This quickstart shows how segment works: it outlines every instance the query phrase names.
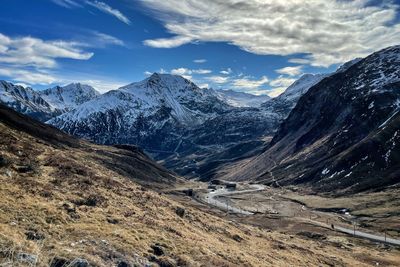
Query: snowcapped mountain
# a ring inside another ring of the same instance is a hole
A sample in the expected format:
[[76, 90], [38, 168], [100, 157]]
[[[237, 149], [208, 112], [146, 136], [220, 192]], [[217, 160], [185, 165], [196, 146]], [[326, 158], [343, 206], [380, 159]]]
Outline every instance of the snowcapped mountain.
[[206, 168], [211, 169], [207, 155], [213, 155], [213, 167], [218, 166], [219, 155], [226, 160], [239, 157], [238, 153], [233, 153], [233, 148], [243, 142], [248, 143], [238, 151], [249, 153], [256, 147], [260, 147], [262, 136], [271, 135], [282, 119], [276, 115], [258, 108], [240, 108], [229, 105], [216, 96], [215, 92], [200, 88], [193, 83], [180, 76], [156, 73], [143, 81], [134, 83], [106, 93], [93, 99], [62, 115], [47, 122], [73, 135], [104, 144], [134, 144], [140, 146], [158, 160], [162, 160], [165, 166], [172, 168], [181, 174], [197, 176]]
[[0, 81], [0, 102], [10, 107], [19, 112], [30, 116], [41, 121], [46, 121], [70, 110], [100, 95], [95, 89], [87, 85], [75, 83], [62, 87], [59, 86], [42, 91], [36, 91], [29, 87], [25, 87], [17, 85], [4, 81]]
[[72, 83], [62, 87], [58, 86], [45, 90], [38, 92], [44, 100], [45, 100], [55, 108], [64, 112], [69, 111], [86, 102], [100, 95], [100, 93], [90, 86], [78, 83]]
[[269, 96], [265, 95], [255, 95], [247, 93], [234, 91], [232, 90], [220, 90], [210, 89], [210, 91], [214, 94], [222, 101], [223, 101], [228, 104], [235, 107], [260, 107], [262, 103], [263, 103], [271, 99]]
[[272, 184], [277, 180], [281, 185], [288, 184], [303, 184], [308, 185], [320, 192], [331, 192], [352, 193], [365, 190], [382, 188], [399, 183], [400, 145], [400, 46], [394, 46], [375, 53], [359, 61], [342, 71], [337, 72], [318, 83], [302, 96], [286, 120], [282, 123], [270, 144], [266, 147], [265, 152], [250, 162], [246, 162], [245, 166], [229, 177], [233, 179], [256, 179]]
[[125, 86], [117, 90], [110, 91], [94, 99], [83, 104], [71, 111], [47, 122], [69, 133], [101, 143], [121, 143], [140, 144], [148, 149], [161, 150], [172, 149], [171, 144], [177, 142], [177, 136], [182, 135], [182, 131], [200, 124], [206, 120], [230, 108], [229, 106], [205, 90], [201, 89], [191, 82], [179, 76], [155, 73], [150, 77], [142, 81]]
[[283, 121], [289, 114], [295, 106], [300, 98], [302, 96], [313, 86], [319, 83], [324, 78], [329, 76], [331, 74], [305, 74], [296, 81], [285, 90], [282, 94], [277, 97], [273, 98], [266, 102], [261, 105], [261, 107], [270, 113], [274, 113], [279, 114]]
[[56, 108], [43, 99], [39, 93], [31, 88], [17, 85], [4, 81], [0, 81], [0, 102], [8, 106], [21, 113], [23, 113], [40, 120], [46, 120], [57, 115], [61, 114], [61, 111]]

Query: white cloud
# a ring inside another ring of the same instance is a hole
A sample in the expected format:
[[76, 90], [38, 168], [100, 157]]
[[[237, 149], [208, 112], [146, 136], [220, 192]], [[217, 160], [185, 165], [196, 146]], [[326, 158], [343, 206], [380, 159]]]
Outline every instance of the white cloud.
[[229, 77], [221, 76], [208, 76], [210, 77], [206, 77], [206, 79], [214, 83], [219, 84], [223, 84], [228, 82], [229, 81]]
[[180, 75], [191, 74], [191, 71], [189, 69], [183, 68], [178, 68], [176, 69], [172, 69], [171, 72], [172, 75]]
[[312, 62], [308, 59], [300, 58], [291, 58], [293, 59], [289, 59], [288, 62], [290, 63], [297, 64], [301, 64], [306, 65], [304, 64], [309, 64]]
[[80, 60], [89, 60], [93, 55], [93, 53], [83, 51], [76, 42], [56, 41], [45, 41], [37, 38], [29, 37], [25, 37], [11, 38], [0, 33], [0, 63], [10, 64], [16, 66], [29, 66], [45, 68], [53, 68], [57, 66], [56, 59], [59, 58], [66, 58]]
[[241, 78], [233, 80], [233, 86], [237, 88], [251, 89], [255, 89], [259, 88], [264, 85], [268, 83], [269, 79], [265, 76], [264, 76], [260, 78], [262, 79], [256, 80], [257, 79], [252, 79], [248, 77]]
[[178, 68], [176, 69], [172, 69], [170, 73], [174, 75], [182, 75], [180, 76], [187, 75], [198, 74], [202, 75], [207, 74], [209, 74], [213, 71], [206, 69], [192, 69], [182, 68]]
[[143, 43], [154, 47], [165, 48], [176, 47], [187, 43], [199, 41], [210, 42], [226, 42], [237, 46], [246, 51], [262, 55], [292, 55], [301, 53], [307, 55], [305, 59], [315, 66], [328, 66], [338, 63], [342, 63], [357, 57], [363, 57], [386, 46], [397, 45], [400, 40], [400, 24], [396, 23], [397, 11], [400, 7], [395, 0], [375, 1], [376, 5], [371, 5], [371, 0], [355, 0], [351, 1], [335, 0], [328, 1], [324, 0], [303, 1], [297, 0], [278, 1], [274, 0], [227, 0], [223, 1], [207, 0], [141, 0], [141, 2], [152, 10], [163, 21], [166, 28], [174, 36], [170, 38], [147, 40]]
[[268, 93], [268, 97], [269, 96], [273, 98], [274, 97], [276, 97], [283, 93], [287, 88], [285, 87], [277, 87], [273, 89], [268, 91], [267, 95]]
[[199, 64], [205, 63], [208, 61], [205, 59], [195, 59], [197, 60], [193, 60], [193, 62]]
[[292, 76], [297, 76], [301, 74], [303, 66], [296, 66], [294, 67], [286, 67], [279, 69], [276, 70], [277, 73]]
[[86, 1], [86, 5], [87, 4], [96, 8], [103, 12], [113, 16], [115, 17], [124, 23], [128, 25], [131, 25], [131, 20], [120, 11], [116, 9], [113, 8], [107, 4], [103, 2], [95, 0], [96, 1]]
[[293, 78], [288, 78], [281, 75], [277, 78], [269, 82], [270, 85], [274, 87], [284, 87], [285, 89], [295, 82], [297, 80]]
[[212, 71], [207, 69], [195, 69], [197, 70], [193, 70], [191, 71], [195, 74], [200, 74], [205, 75], [203, 74], [208, 74], [212, 73]]
[[153, 47], [156, 48], [171, 48], [178, 47], [184, 44], [188, 43], [192, 41], [192, 39], [188, 37], [183, 37], [177, 36], [179, 37], [167, 38], [163, 38], [151, 40], [145, 40], [143, 43], [147, 46]]
[[3, 76], [11, 78], [14, 81], [16, 81], [20, 83], [29, 84], [35, 84], [46, 85], [51, 84], [57, 81], [57, 78], [51, 74], [45, 72], [34, 70], [27, 70], [12, 68], [4, 68], [0, 67], [0, 75]]
[[230, 75], [232, 73], [232, 69], [230, 68], [228, 68], [225, 70], [220, 71], [221, 74], [226, 75]]
[[125, 46], [125, 43], [121, 40], [113, 36], [99, 32], [95, 32], [93, 33], [96, 38], [96, 45], [102, 44], [103, 45], [110, 45]]

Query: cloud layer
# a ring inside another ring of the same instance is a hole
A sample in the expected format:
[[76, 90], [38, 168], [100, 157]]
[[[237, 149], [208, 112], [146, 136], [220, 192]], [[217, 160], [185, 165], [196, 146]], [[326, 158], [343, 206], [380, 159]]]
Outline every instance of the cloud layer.
[[333, 64], [342, 63], [357, 57], [362, 57], [387, 46], [398, 44], [400, 40], [400, 24], [394, 24], [399, 6], [390, 0], [380, 1], [379, 5], [372, 6], [370, 0], [354, 0], [350, 1], [338, 0], [314, 0], [310, 1], [296, 0], [277, 1], [273, 0], [202, 0], [141, 0], [142, 3], [155, 12], [162, 21], [169, 32], [175, 35], [171, 38], [166, 38], [147, 40], [143, 43], [149, 46], [161, 48], [170, 48], [197, 41], [225, 42], [235, 45], [248, 52], [263, 55], [279, 55], [306, 54], [306, 58], [293, 58], [292, 62], [328, 67]]

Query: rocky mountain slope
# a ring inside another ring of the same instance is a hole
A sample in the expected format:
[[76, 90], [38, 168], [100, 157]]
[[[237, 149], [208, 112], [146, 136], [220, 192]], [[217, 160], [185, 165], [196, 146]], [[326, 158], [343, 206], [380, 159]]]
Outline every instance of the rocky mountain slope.
[[377, 190], [389, 186], [399, 184], [400, 149], [399, 142], [400, 72], [400, 46], [395, 46], [375, 53], [344, 70], [326, 78], [311, 88], [299, 101], [288, 117], [281, 126], [264, 153], [254, 159], [239, 166], [228, 176], [232, 179], [244, 179], [261, 180], [267, 183], [276, 184], [305, 184], [319, 191], [354, 192], [372, 189]]
[[36, 91], [31, 88], [12, 84], [5, 81], [0, 81], [0, 102], [12, 108], [17, 111], [28, 115], [41, 121], [45, 121], [53, 117], [61, 114], [62, 112], [51, 105]]
[[[111, 91], [81, 105], [76, 109], [50, 120], [49, 123], [73, 135], [103, 144], [134, 144], [140, 146], [158, 160], [162, 160], [165, 166], [172, 168], [180, 174], [195, 176], [202, 175], [198, 170], [203, 168], [203, 161], [207, 159], [209, 155], [220, 153], [242, 142], [254, 143], [254, 147], [261, 145], [260, 138], [273, 132], [282, 119], [273, 113], [265, 111], [259, 108], [241, 108], [233, 107], [222, 101], [210, 90], [201, 89], [191, 82], [182, 77], [164, 74], [154, 74], [142, 82], [130, 84], [117, 90]], [[233, 159], [236, 155], [227, 159]]]
[[90, 86], [78, 83], [73, 83], [63, 87], [59, 86], [38, 92], [44, 100], [57, 109], [62, 111], [63, 113], [69, 111], [90, 100], [91, 100], [100, 95], [100, 93]]
[[[278, 98], [270, 99], [265, 96], [256, 97], [248, 94], [229, 91], [201, 89], [191, 82], [179, 76], [163, 74], [154, 74], [146, 80], [128, 85], [100, 96], [92, 87], [74, 83], [64, 87], [55, 87], [38, 93], [32, 90], [53, 113], [47, 112], [45, 118], [54, 117], [47, 122], [76, 136], [102, 144], [133, 144], [141, 147], [154, 158], [180, 174], [190, 177], [200, 177], [205, 180], [212, 178], [219, 166], [258, 154], [280, 124], [287, 116], [299, 98], [314, 84], [322, 79], [324, 75], [305, 75]], [[259, 107], [243, 107], [259, 104], [262, 99], [269, 100]]]
[[373, 259], [390, 265], [398, 261], [398, 256], [379, 250], [353, 246], [345, 250], [337, 246], [337, 241], [327, 241], [322, 247], [320, 241], [297, 236], [268, 231], [222, 218], [195, 207], [188, 198], [181, 202], [172, 199], [157, 189], [170, 188], [180, 183], [180, 179], [156, 164], [132, 147], [115, 148], [91, 144], [71, 137], [54, 128], [22, 115], [0, 105], [0, 211], [0, 264], [14, 266], [192, 266], [202, 265], [223, 266], [304, 265], [342, 265], [367, 266]]
[[323, 79], [332, 74], [304, 74], [295, 82], [286, 89], [282, 94], [277, 97], [273, 98], [266, 102], [262, 104], [262, 108], [269, 111], [269, 112], [273, 112], [279, 114], [284, 120], [288, 116], [291, 111], [295, 106], [300, 98], [302, 96], [313, 86], [320, 82]]
[[0, 102], [12, 108], [17, 111], [32, 117], [41, 121], [46, 121], [67, 112], [88, 101], [98, 96], [100, 94], [95, 89], [87, 85], [76, 83], [70, 84], [63, 87], [59, 86], [41, 91], [36, 91], [31, 88], [13, 84], [5, 81], [0, 81]]

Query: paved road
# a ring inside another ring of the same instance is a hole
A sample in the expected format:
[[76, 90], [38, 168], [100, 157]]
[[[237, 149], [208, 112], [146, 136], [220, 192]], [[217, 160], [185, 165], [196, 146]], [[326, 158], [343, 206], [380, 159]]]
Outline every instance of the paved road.
[[[382, 242], [394, 245], [396, 245], [400, 246], [400, 240], [386, 237], [386, 241], [384, 236], [376, 235], [363, 232], [359, 231], [356, 228], [355, 235], [355, 236], [365, 238], [374, 241]], [[348, 229], [340, 226], [336, 226], [335, 224], [334, 228], [338, 231], [349, 234], [354, 235], [354, 229]]]
[[209, 204], [218, 208], [227, 210], [230, 212], [246, 215], [252, 215], [255, 213], [248, 211], [228, 205], [226, 204], [228, 203], [218, 198], [224, 196], [231, 196], [233, 195], [249, 193], [261, 191], [265, 189], [264, 185], [253, 184], [255, 185], [249, 185], [253, 188], [251, 189], [230, 191], [225, 188], [218, 189], [214, 191], [210, 192], [209, 192], [205, 195], [204, 200], [205, 201]]
[[[211, 205], [230, 212], [246, 215], [254, 215], [253, 212], [248, 211], [228, 205], [224, 200], [219, 199], [219, 197], [236, 195], [241, 194], [263, 191], [266, 187], [264, 185], [255, 184], [251, 185], [252, 189], [230, 191], [225, 188], [218, 189], [212, 192], [208, 192], [204, 197], [204, 201]], [[379, 235], [375, 235], [357, 230], [355, 232], [355, 236], [371, 240], [390, 244], [400, 246], [400, 240], [387, 237]], [[334, 230], [352, 235], [354, 235], [354, 229], [350, 229], [335, 225]], [[316, 221], [312, 221], [313, 223], [330, 228], [330, 226], [320, 222]]]

